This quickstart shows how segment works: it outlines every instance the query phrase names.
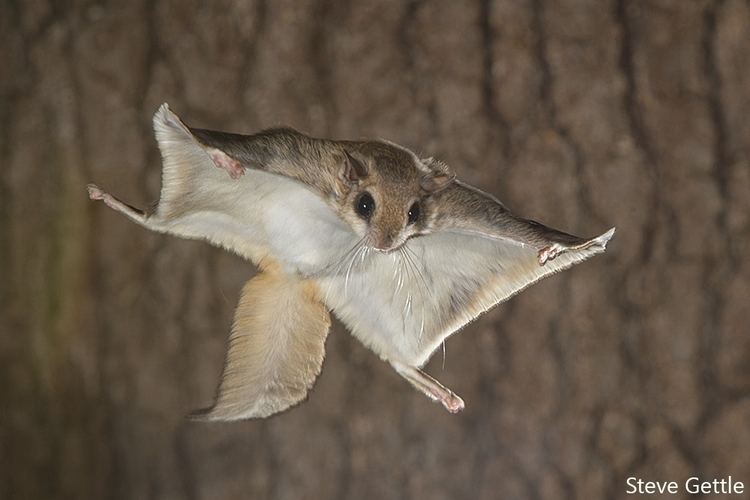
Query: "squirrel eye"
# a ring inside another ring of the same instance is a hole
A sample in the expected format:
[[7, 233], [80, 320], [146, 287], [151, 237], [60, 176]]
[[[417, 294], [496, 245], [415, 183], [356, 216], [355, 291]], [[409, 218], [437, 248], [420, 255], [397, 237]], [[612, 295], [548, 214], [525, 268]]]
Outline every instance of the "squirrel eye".
[[410, 208], [408, 212], [408, 223], [409, 225], [413, 224], [418, 220], [420, 213], [420, 207], [417, 201]]
[[358, 215], [362, 218], [366, 220], [370, 219], [375, 209], [375, 201], [369, 193], [365, 192], [359, 196], [355, 202], [355, 208]]

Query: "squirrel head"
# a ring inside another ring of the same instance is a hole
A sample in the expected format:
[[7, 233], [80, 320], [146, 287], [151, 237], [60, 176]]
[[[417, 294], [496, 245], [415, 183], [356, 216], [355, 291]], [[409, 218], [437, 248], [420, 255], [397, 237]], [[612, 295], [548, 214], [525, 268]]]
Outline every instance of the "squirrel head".
[[384, 253], [399, 248], [408, 238], [431, 232], [431, 195], [448, 187], [455, 177], [444, 164], [431, 158], [421, 160], [411, 151], [384, 141], [368, 141], [349, 145], [343, 152], [339, 176], [341, 186], [340, 215], [364, 241], [366, 245]]

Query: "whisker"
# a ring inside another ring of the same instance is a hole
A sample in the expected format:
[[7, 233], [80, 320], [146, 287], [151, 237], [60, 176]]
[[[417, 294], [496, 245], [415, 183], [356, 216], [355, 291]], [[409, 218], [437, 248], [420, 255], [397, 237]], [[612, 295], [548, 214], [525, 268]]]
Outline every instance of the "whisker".
[[[338, 275], [342, 269], [353, 255], [360, 249], [366, 237], [362, 237], [347, 251], [336, 261], [330, 264], [316, 274], [319, 275], [329, 274], [333, 277]], [[326, 286], [325, 302], [327, 303], [334, 284], [329, 281], [327, 288]], [[330, 269], [334, 272], [327, 273]]]
[[344, 292], [345, 296], [348, 297], [348, 286], [351, 273], [354, 264], [361, 254], [368, 248], [363, 245], [358, 248], [358, 249], [352, 257], [349, 262], [345, 277]]
[[[408, 247], [404, 247], [405, 251], [404, 256], [409, 268], [411, 268], [410, 276], [416, 276], [421, 282], [422, 286], [419, 290], [422, 300], [420, 327], [418, 338], [421, 342], [424, 333], [425, 315], [425, 310], [429, 304], [430, 310], [434, 310], [435, 304], [429, 292], [429, 289], [423, 274], [414, 260], [417, 256]], [[415, 278], [415, 283], [418, 284], [418, 282]]]
[[408, 253], [408, 249], [405, 254], [406, 260], [408, 262], [409, 266], [413, 272], [412, 276], [418, 278], [421, 283], [422, 287], [420, 291], [423, 298], [428, 298], [432, 297], [426, 292], [429, 292], [429, 288], [423, 274], [420, 270], [413, 257]]
[[443, 339], [442, 344], [442, 352], [443, 356], [442, 363], [442, 371], [446, 370], [445, 369], [446, 355], [446, 346], [445, 339]]
[[335, 266], [337, 271], [333, 274], [337, 274], [340, 269], [342, 263], [344, 263], [354, 252], [358, 250], [360, 246], [366, 237], [362, 237], [354, 243], [354, 244], [348, 251], [344, 253], [340, 259], [336, 262], [331, 263], [318, 273], [319, 274], [325, 273], [326, 271]]
[[404, 246], [406, 253], [409, 257], [409, 259], [423, 284], [425, 290], [429, 290], [429, 287], [427, 283], [424, 275], [417, 263], [419, 260], [418, 256], [414, 252], [414, 251], [407, 246]]
[[[396, 259], [396, 253], [393, 254], [394, 260], [398, 265], [394, 267], [394, 273], [398, 273], [398, 278], [395, 291], [393, 295], [392, 302], [396, 301], [398, 295], [401, 291], [403, 289], [404, 279], [405, 258], [402, 251], [400, 247], [398, 250], [398, 259]], [[402, 333], [405, 337], [407, 335], [406, 326], [406, 321], [407, 317], [406, 314], [402, 314], [401, 320], [402, 324]]]
[[403, 274], [404, 266], [404, 260], [402, 251], [399, 248], [399, 253], [401, 257], [398, 261], [398, 266], [394, 266], [394, 273], [398, 275], [398, 277], [396, 285], [396, 289], [394, 293], [394, 297], [402, 290], [404, 283], [404, 272]]

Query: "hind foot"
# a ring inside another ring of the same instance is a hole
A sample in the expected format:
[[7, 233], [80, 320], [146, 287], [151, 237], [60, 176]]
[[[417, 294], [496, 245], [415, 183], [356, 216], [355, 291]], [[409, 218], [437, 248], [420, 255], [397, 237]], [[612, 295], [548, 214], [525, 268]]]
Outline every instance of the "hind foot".
[[434, 401], [439, 402], [451, 413], [457, 413], [463, 410], [465, 406], [464, 401], [459, 396], [432, 377], [416, 367], [403, 365], [398, 363], [392, 363], [397, 372], [414, 386], [414, 387]]
[[124, 214], [137, 222], [145, 225], [147, 217], [145, 212], [130, 205], [125, 203], [93, 184], [88, 184], [87, 189], [89, 197], [92, 200], [102, 201], [109, 207]]

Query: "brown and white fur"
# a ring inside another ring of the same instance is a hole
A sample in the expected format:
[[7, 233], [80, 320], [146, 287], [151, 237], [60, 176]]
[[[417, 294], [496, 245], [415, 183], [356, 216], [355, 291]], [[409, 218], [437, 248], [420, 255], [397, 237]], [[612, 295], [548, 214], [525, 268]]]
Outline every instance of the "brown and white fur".
[[188, 238], [204, 239], [254, 262], [261, 272], [246, 284], [236, 311], [224, 371], [215, 404], [195, 416], [209, 420], [233, 420], [273, 415], [304, 399], [321, 369], [331, 310], [359, 340], [392, 365], [412, 385], [453, 412], [461, 411], [465, 403], [456, 395], [420, 369], [446, 338], [487, 310], [544, 277], [603, 252], [615, 229], [592, 239], [582, 239], [512, 215], [498, 200], [457, 180], [444, 164], [431, 159], [422, 160], [407, 149], [385, 141], [337, 141], [312, 138], [290, 129], [275, 129], [248, 136], [188, 128], [164, 103], [154, 117], [154, 128], [164, 163], [160, 201], [152, 213], [141, 212], [91, 184], [88, 194], [149, 229]]

